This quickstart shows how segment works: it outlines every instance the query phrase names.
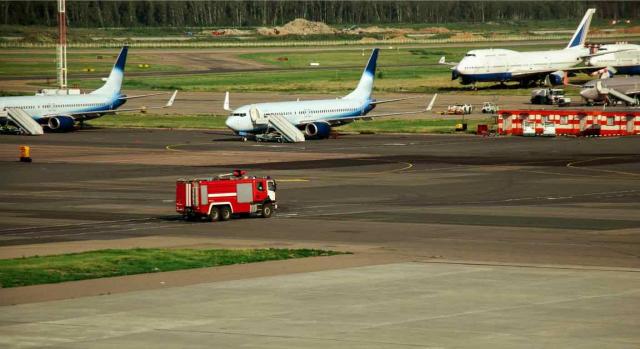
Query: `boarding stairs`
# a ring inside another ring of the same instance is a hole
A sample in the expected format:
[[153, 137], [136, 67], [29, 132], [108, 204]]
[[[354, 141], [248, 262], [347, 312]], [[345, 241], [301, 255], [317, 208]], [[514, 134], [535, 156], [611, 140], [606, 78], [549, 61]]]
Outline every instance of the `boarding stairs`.
[[286, 141], [291, 142], [304, 142], [305, 138], [304, 134], [296, 127], [284, 117], [280, 115], [270, 115], [268, 118], [269, 126], [274, 129], [281, 134]]
[[612, 88], [607, 88], [603, 87], [601, 82], [599, 80], [596, 84], [596, 89], [599, 93], [603, 94], [607, 94], [612, 96], [627, 103], [629, 105], [636, 105], [638, 104], [638, 100], [616, 90]]
[[288, 142], [305, 142], [305, 137], [303, 133], [283, 116], [274, 114], [264, 115], [255, 107], [250, 108], [250, 116], [254, 125], [268, 125], [268, 127], [274, 129], [281, 134], [283, 139]]
[[37, 122], [27, 113], [23, 110], [19, 108], [6, 108], [6, 117], [16, 125], [24, 134], [31, 135], [42, 135], [44, 132], [42, 126]]

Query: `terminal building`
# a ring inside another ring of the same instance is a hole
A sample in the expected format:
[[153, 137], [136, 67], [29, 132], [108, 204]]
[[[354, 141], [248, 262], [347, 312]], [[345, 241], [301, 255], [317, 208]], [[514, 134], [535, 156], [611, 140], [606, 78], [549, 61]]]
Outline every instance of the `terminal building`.
[[640, 112], [630, 111], [571, 110], [501, 110], [497, 116], [498, 133], [502, 135], [545, 136], [565, 135], [586, 136], [623, 136], [640, 134]]

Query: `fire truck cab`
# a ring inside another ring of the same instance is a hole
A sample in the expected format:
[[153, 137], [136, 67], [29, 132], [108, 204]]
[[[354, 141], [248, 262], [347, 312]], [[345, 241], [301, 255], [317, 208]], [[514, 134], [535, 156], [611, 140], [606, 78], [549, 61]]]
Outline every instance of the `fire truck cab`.
[[269, 177], [263, 177], [247, 176], [245, 171], [235, 170], [231, 173], [219, 175], [215, 177], [188, 179], [178, 179], [176, 183], [176, 211], [189, 220], [205, 218], [211, 221], [226, 220], [230, 219], [232, 215], [253, 214], [259, 215], [264, 218], [270, 218], [277, 207], [276, 196], [276, 181]]

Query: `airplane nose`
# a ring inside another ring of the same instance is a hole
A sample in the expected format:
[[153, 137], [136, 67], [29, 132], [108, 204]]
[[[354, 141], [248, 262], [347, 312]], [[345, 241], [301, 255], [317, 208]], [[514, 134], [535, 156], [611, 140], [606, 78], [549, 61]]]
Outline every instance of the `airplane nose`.
[[230, 116], [226, 119], [225, 123], [227, 127], [233, 130], [237, 130], [238, 127], [236, 118], [232, 116]]
[[580, 91], [580, 95], [584, 98], [588, 100], [594, 100], [598, 98], [598, 94], [595, 88], [586, 88]]

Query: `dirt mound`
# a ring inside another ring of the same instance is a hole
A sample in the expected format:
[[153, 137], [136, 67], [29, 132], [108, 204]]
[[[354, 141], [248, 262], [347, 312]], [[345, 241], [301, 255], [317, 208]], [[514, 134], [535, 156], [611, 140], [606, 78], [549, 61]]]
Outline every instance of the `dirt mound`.
[[421, 33], [441, 34], [451, 33], [450, 32], [452, 31], [447, 28], [443, 27], [429, 27], [427, 28], [423, 28], [418, 31]]
[[262, 27], [257, 29], [257, 33], [261, 35], [271, 36], [290, 35], [307, 35], [330, 34], [334, 34], [339, 31], [329, 26], [322, 22], [307, 21], [306, 19], [298, 18], [280, 27]]
[[472, 33], [466, 32], [458, 32], [449, 39], [456, 40], [470, 41], [473, 40], [484, 40], [484, 37]]

